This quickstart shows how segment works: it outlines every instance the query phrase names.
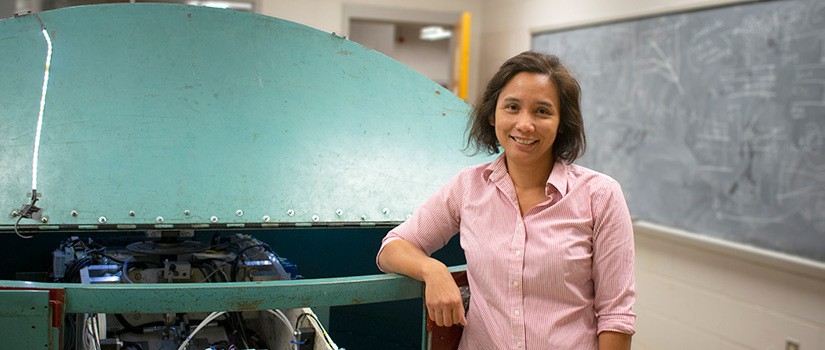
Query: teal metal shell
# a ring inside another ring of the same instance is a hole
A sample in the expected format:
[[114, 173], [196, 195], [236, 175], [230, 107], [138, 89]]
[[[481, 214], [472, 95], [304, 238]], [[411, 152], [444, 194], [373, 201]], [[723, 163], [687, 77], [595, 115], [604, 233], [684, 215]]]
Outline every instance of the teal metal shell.
[[[401, 221], [462, 167], [490, 159], [470, 158], [463, 153], [465, 123], [470, 107], [444, 88], [387, 57], [341, 37], [284, 20], [251, 13], [183, 5], [138, 3], [72, 7], [39, 14], [54, 44], [39, 155], [37, 189], [47, 224], [24, 218], [23, 229], [126, 229], [135, 228], [264, 227], [295, 223], [367, 223]], [[29, 15], [0, 21], [0, 209], [9, 213], [29, 202], [34, 139], [47, 49], [38, 18]], [[0, 214], [0, 229], [12, 229], [16, 218]]]

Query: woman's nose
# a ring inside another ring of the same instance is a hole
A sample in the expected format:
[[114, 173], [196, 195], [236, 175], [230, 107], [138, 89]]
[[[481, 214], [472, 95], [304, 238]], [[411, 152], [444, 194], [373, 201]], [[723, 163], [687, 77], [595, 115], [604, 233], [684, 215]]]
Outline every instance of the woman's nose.
[[533, 122], [532, 117], [527, 113], [522, 112], [518, 114], [516, 122], [516, 129], [521, 132], [532, 132], [535, 130], [535, 126]]

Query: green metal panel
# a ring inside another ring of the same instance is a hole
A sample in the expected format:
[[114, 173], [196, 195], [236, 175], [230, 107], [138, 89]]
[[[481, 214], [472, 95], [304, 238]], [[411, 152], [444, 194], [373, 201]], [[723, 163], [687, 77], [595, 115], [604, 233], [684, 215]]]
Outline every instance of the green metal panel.
[[[82, 6], [40, 13], [54, 45], [38, 166], [38, 190], [48, 225], [26, 219], [20, 223], [44, 229], [113, 229], [241, 226], [265, 227], [280, 223], [345, 223], [401, 221], [461, 167], [487, 160], [466, 157], [462, 152], [465, 120], [470, 107], [444, 88], [383, 55], [338, 36], [287, 21], [250, 13], [182, 5], [137, 3]], [[47, 49], [38, 19], [30, 15], [0, 21], [0, 170], [0, 209], [8, 213], [29, 202], [32, 154]], [[16, 219], [0, 214], [0, 229], [11, 229]]]
[[[65, 289], [65, 313], [125, 313], [136, 312], [149, 313], [231, 311], [244, 311], [317, 306], [331, 306], [360, 304], [419, 298], [423, 296], [423, 283], [407, 277], [392, 274], [320, 279], [256, 282], [194, 284], [99, 284], [93, 285], [0, 281], [0, 288]], [[0, 308], [8, 306], [5, 299], [0, 299]]]
[[40, 290], [0, 290], [0, 339], [3, 349], [47, 349], [58, 348], [51, 346], [52, 336], [52, 331], [50, 319], [51, 312], [49, 306], [49, 292]]

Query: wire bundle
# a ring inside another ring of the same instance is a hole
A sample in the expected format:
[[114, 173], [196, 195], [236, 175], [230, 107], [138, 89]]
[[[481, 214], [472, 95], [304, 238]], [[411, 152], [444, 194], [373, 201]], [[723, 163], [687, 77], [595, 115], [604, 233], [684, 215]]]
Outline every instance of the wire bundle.
[[83, 341], [85, 349], [92, 350], [101, 350], [100, 339], [100, 334], [97, 314], [86, 314], [84, 322]]

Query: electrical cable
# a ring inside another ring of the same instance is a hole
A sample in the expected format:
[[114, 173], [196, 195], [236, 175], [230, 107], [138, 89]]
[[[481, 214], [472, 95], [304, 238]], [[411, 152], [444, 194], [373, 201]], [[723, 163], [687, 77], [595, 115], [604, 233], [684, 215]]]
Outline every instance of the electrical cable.
[[32, 168], [32, 190], [36, 190], [37, 186], [37, 168], [41, 135], [44, 110], [48, 84], [50, 64], [52, 55], [52, 43], [49, 35], [47, 29], [38, 15], [33, 15], [37, 18], [41, 25], [41, 30], [47, 43], [47, 55], [41, 97], [40, 106], [36, 130], [34, 148]]
[[177, 350], [185, 350], [187, 346], [191, 340], [193, 336], [199, 332], [205, 326], [216, 318], [227, 313], [224, 311], [219, 312], [214, 312], [208, 316], [187, 336], [185, 340], [180, 346]]
[[22, 238], [27, 239], [33, 238], [33, 236], [25, 236], [19, 233], [18, 229], [19, 223], [22, 219], [23, 218], [22, 213], [21, 214], [18, 218], [14, 226], [14, 230], [18, 237]]
[[265, 310], [280, 320], [286, 325], [289, 332], [293, 337], [293, 341], [291, 342], [296, 350], [297, 350], [298, 346], [296, 342], [295, 335], [295, 329], [289, 321], [287, 317], [286, 317], [281, 310], [274, 309]]
[[122, 275], [125, 281], [126, 281], [131, 284], [135, 284], [134, 283], [128, 276], [128, 262], [132, 260], [131, 256], [130, 258], [124, 261], [122, 265]]
[[20, 220], [33, 212], [35, 212], [39, 209], [34, 205], [37, 200], [37, 169], [42, 128], [43, 117], [49, 77], [50, 64], [52, 55], [52, 42], [47, 30], [41, 18], [36, 14], [33, 15], [40, 21], [41, 31], [47, 43], [47, 51], [44, 75], [38, 117], [36, 127], [32, 163], [32, 199], [31, 204], [27, 207], [24, 205], [25, 210], [21, 210], [20, 215], [14, 226], [14, 230], [18, 237], [26, 239], [32, 238], [34, 236], [25, 236], [19, 233], [18, 229]]
[[215, 268], [213, 271], [203, 278], [199, 283], [202, 283], [207, 281], [211, 277], [214, 275], [216, 275], [217, 272], [221, 271], [221, 268]]
[[311, 321], [314, 322], [316, 327], [321, 330], [323, 336], [328, 345], [334, 350], [340, 350], [336, 343], [334, 343], [321, 323], [318, 319], [316, 315], [311, 311], [300, 314], [296, 320], [296, 324], [295, 328], [299, 328], [299, 324], [302, 319], [308, 316]]
[[86, 349], [99, 350], [101, 349], [100, 342], [98, 325], [97, 318], [97, 314], [86, 314], [85, 317], [84, 324], [83, 341]]
[[233, 318], [233, 326], [239, 335], [239, 337], [245, 349], [251, 348], [248, 335], [247, 335], [245, 323], [246, 324], [241, 312], [232, 312], [228, 314]]

